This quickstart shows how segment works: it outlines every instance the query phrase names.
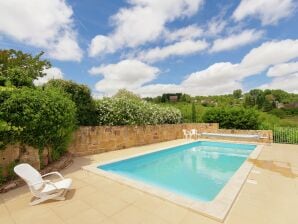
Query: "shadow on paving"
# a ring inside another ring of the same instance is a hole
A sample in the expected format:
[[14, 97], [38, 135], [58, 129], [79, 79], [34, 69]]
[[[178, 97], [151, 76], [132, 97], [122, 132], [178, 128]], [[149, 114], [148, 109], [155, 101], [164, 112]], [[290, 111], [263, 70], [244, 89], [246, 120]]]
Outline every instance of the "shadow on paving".
[[291, 178], [295, 179], [294, 178], [298, 177], [298, 175], [294, 173], [292, 171], [290, 163], [274, 161], [266, 160], [252, 159], [247, 160], [252, 163], [254, 165], [259, 168], [265, 169], [273, 172], [278, 173], [285, 177]]

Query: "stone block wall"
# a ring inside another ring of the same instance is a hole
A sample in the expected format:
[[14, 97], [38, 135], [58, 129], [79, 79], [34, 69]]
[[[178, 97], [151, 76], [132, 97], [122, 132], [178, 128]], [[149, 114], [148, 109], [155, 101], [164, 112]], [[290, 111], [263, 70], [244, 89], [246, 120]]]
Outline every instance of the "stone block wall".
[[[7, 176], [8, 170], [11, 164], [15, 162], [22, 163], [28, 163], [32, 165], [34, 167], [39, 170], [41, 167], [41, 163], [39, 154], [39, 150], [29, 146], [15, 144], [13, 145], [7, 145], [4, 149], [0, 150], [0, 165], [1, 171], [3, 176]], [[44, 165], [48, 165], [49, 161], [48, 152], [49, 154], [49, 148], [48, 150], [47, 148], [43, 150], [43, 154], [41, 157], [43, 166]]]
[[84, 127], [80, 127], [74, 134], [73, 140], [68, 149], [73, 154], [77, 156], [93, 154], [116, 150], [137, 146], [144, 145], [183, 138], [182, 129], [196, 129], [200, 132], [215, 132], [218, 128], [218, 124], [212, 123], [213, 124], [201, 123], [190, 123], [188, 124], [146, 125], [147, 126], [106, 126]]

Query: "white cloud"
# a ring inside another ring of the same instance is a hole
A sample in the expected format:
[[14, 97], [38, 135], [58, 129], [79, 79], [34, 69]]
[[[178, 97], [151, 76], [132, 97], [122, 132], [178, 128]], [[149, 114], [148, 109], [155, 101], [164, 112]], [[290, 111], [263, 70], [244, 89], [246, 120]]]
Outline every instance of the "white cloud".
[[242, 87], [240, 82], [241, 78], [239, 77], [240, 65], [238, 64], [233, 64], [229, 62], [222, 62], [220, 63], [216, 63], [208, 67], [207, 69], [190, 74], [181, 84], [185, 88], [186, 92], [192, 95], [202, 95], [223, 94], [231, 93], [230, 92], [235, 89], [241, 89]]
[[4, 35], [22, 43], [37, 47], [43, 48], [44, 50], [49, 51], [49, 55], [54, 58], [60, 60], [69, 60], [80, 61], [82, 57], [82, 51], [77, 42], [76, 32], [73, 29], [73, 17], [72, 19], [73, 12], [71, 7], [63, 0], [25, 0], [27, 1], [19, 0], [8, 0], [10, 1], [0, 0], [0, 34]]
[[205, 33], [205, 35], [210, 36], [215, 36], [222, 32], [225, 28], [227, 24], [227, 23], [220, 15], [219, 19], [218, 17], [215, 17], [208, 22], [207, 27]]
[[199, 27], [196, 25], [191, 25], [178, 29], [172, 31], [166, 30], [164, 34], [165, 40], [166, 42], [181, 41], [188, 40], [192, 40], [202, 36], [203, 32], [203, 30]]
[[187, 40], [185, 41], [177, 42], [171, 45], [166, 46], [161, 48], [157, 47], [146, 51], [142, 51], [138, 53], [137, 58], [140, 60], [148, 62], [154, 62], [160, 60], [162, 60], [171, 56], [178, 56], [176, 55], [182, 56], [191, 54], [196, 53], [202, 51], [208, 47], [208, 44], [204, 41], [199, 40], [195, 41], [191, 40]]
[[187, 89], [195, 88], [198, 90], [193, 92], [198, 94], [200, 90], [205, 96], [211, 93], [215, 94], [231, 92], [234, 88], [241, 88], [241, 81], [246, 77], [258, 74], [266, 70], [270, 66], [290, 61], [298, 57], [298, 40], [284, 40], [282, 41], [277, 41], [267, 42], [258, 47], [251, 50], [242, 60], [239, 64], [233, 64], [229, 62], [217, 63], [213, 64], [203, 71], [193, 73], [181, 84]]
[[123, 60], [116, 64], [112, 64], [96, 67], [90, 68], [92, 69], [88, 72], [93, 75], [97, 74], [101, 74], [104, 78], [98, 82], [95, 87], [97, 91], [107, 93], [105, 94], [111, 95], [115, 93], [118, 89], [125, 88], [129, 90], [133, 90], [138, 88], [142, 86], [142, 85], [155, 79], [159, 72], [160, 72], [158, 68], [150, 66], [141, 62], [137, 60]]
[[112, 23], [115, 28], [113, 32], [107, 36], [99, 35], [94, 37], [89, 47], [89, 55], [94, 56], [102, 54], [115, 52], [117, 49], [125, 47], [136, 47], [145, 43], [147, 43], [157, 39], [163, 32], [165, 28], [165, 24], [179, 18], [181, 18], [193, 15], [199, 8], [202, 4], [204, 0], [173, 0], [169, 1], [151, 0], [129, 0], [130, 7], [120, 9], [111, 19]]
[[267, 89], [282, 89], [289, 92], [296, 93], [298, 94], [298, 73], [294, 73], [294, 74], [274, 78], [270, 83], [261, 86], [258, 88]]
[[82, 57], [82, 52], [79, 46], [76, 41], [75, 36], [77, 36], [70, 31], [68, 31], [62, 36], [58, 38], [56, 43], [55, 43], [51, 49], [48, 49], [48, 52], [49, 56], [58, 60], [64, 61], [71, 60], [80, 61]]
[[64, 76], [62, 72], [59, 68], [55, 67], [50, 67], [52, 68], [46, 69], [43, 71], [47, 74], [45, 76], [41, 77], [40, 77], [37, 79], [33, 81], [34, 85], [39, 86], [43, 85], [49, 81], [53, 79], [63, 79], [63, 75]]
[[289, 63], [285, 63], [276, 65], [270, 68], [267, 73], [267, 76], [272, 77], [276, 77], [288, 75], [295, 73], [298, 73], [298, 62], [293, 62]]
[[283, 63], [275, 65], [270, 68], [267, 73], [267, 76], [272, 78], [271, 82], [270, 82], [259, 87], [259, 88], [266, 89], [282, 89], [286, 91], [294, 93], [298, 93], [298, 62], [291, 62], [289, 63]]
[[236, 9], [233, 14], [233, 18], [237, 21], [243, 20], [247, 17], [251, 16], [260, 19], [263, 25], [273, 24], [277, 24], [279, 22], [278, 21], [291, 15], [294, 10], [295, 6], [295, 0], [242, 0], [239, 5]]
[[239, 69], [240, 64], [233, 64], [229, 62], [222, 62], [220, 63], [216, 63], [210, 66], [206, 69], [198, 72], [195, 72], [191, 74], [183, 81], [182, 85], [190, 87], [191, 86], [195, 87], [199, 85], [200, 86], [204, 86], [208, 88], [212, 87], [213, 89], [213, 85], [220, 85], [224, 83], [236, 80], [236, 78], [239, 73], [240, 67]]
[[256, 74], [268, 68], [269, 66], [287, 62], [294, 59], [298, 57], [298, 40], [287, 39], [287, 40], [276, 41], [272, 41], [264, 43], [260, 46], [251, 50], [242, 60], [241, 64], [244, 69], [249, 69], [252, 73]]
[[262, 37], [263, 33], [262, 31], [257, 31], [252, 29], [250, 30], [245, 30], [238, 34], [234, 34], [225, 38], [216, 39], [213, 44], [212, 49], [211, 47], [210, 52], [218, 52], [237, 48], [243, 46], [247, 44], [252, 43], [258, 40]]
[[103, 52], [110, 53], [114, 52], [115, 51], [115, 47], [113, 41], [108, 37], [102, 35], [98, 35], [92, 39], [89, 48], [89, 56], [93, 57], [98, 55], [98, 54]]
[[[216, 63], [203, 70], [190, 74], [182, 83], [174, 85], [169, 84], [167, 85], [154, 84], [156, 85], [143, 86], [138, 89], [137, 90], [139, 94], [148, 96], [150, 93], [155, 96], [154, 91], [160, 93], [164, 90], [158, 91], [159, 88], [163, 87], [166, 92], [170, 92], [170, 90], [188, 93], [192, 95], [211, 95], [231, 93], [235, 89], [242, 88], [242, 80], [246, 77], [259, 74], [267, 70], [271, 66], [272, 66], [291, 61], [298, 58], [298, 40], [284, 40], [280, 41], [275, 41], [267, 42], [251, 50], [240, 62], [235, 64], [228, 62], [224, 62]], [[291, 74], [293, 75], [286, 76], [281, 79], [274, 79], [272, 83], [261, 87], [264, 88], [281, 88], [292, 92], [297, 91], [297, 74]]]

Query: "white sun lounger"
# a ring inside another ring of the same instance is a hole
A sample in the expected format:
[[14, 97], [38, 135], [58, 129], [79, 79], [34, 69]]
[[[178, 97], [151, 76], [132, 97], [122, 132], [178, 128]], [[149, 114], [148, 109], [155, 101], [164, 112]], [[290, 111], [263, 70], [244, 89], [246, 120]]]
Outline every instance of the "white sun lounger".
[[[59, 200], [65, 200], [64, 194], [69, 190], [73, 180], [69, 178], [65, 179], [61, 174], [57, 172], [53, 172], [46, 174], [42, 176], [37, 170], [30, 165], [23, 163], [25, 164], [20, 164], [14, 167], [15, 173], [23, 179], [28, 185], [31, 192], [37, 199], [31, 202], [30, 205], [35, 205], [50, 199]], [[50, 175], [56, 175], [61, 179], [55, 183], [49, 180], [45, 180], [42, 178]]]
[[266, 138], [268, 137], [263, 137], [259, 135], [255, 134], [233, 134], [217, 133], [210, 133], [205, 132], [201, 133], [201, 136], [218, 137], [222, 137], [239, 138], [244, 138], [253, 139]]

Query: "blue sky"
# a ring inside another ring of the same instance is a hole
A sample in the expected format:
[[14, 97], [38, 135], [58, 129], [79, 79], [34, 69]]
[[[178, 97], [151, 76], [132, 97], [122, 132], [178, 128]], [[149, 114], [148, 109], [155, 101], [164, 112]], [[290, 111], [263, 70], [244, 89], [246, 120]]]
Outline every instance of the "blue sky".
[[253, 88], [279, 88], [291, 92], [298, 93], [298, 4], [297, 0], [221, 0], [129, 0], [125, 1], [113, 0], [42, 0], [14, 0], [8, 1], [0, 0], [0, 47], [18, 49], [35, 54], [41, 51], [45, 52], [44, 57], [51, 61], [53, 68], [46, 71], [47, 76], [35, 82], [38, 86], [53, 78], [64, 78], [88, 85], [96, 97], [113, 95], [119, 88], [125, 88], [144, 96], [155, 96], [167, 92], [184, 92], [194, 95], [210, 95], [230, 93], [235, 89], [249, 90]]

